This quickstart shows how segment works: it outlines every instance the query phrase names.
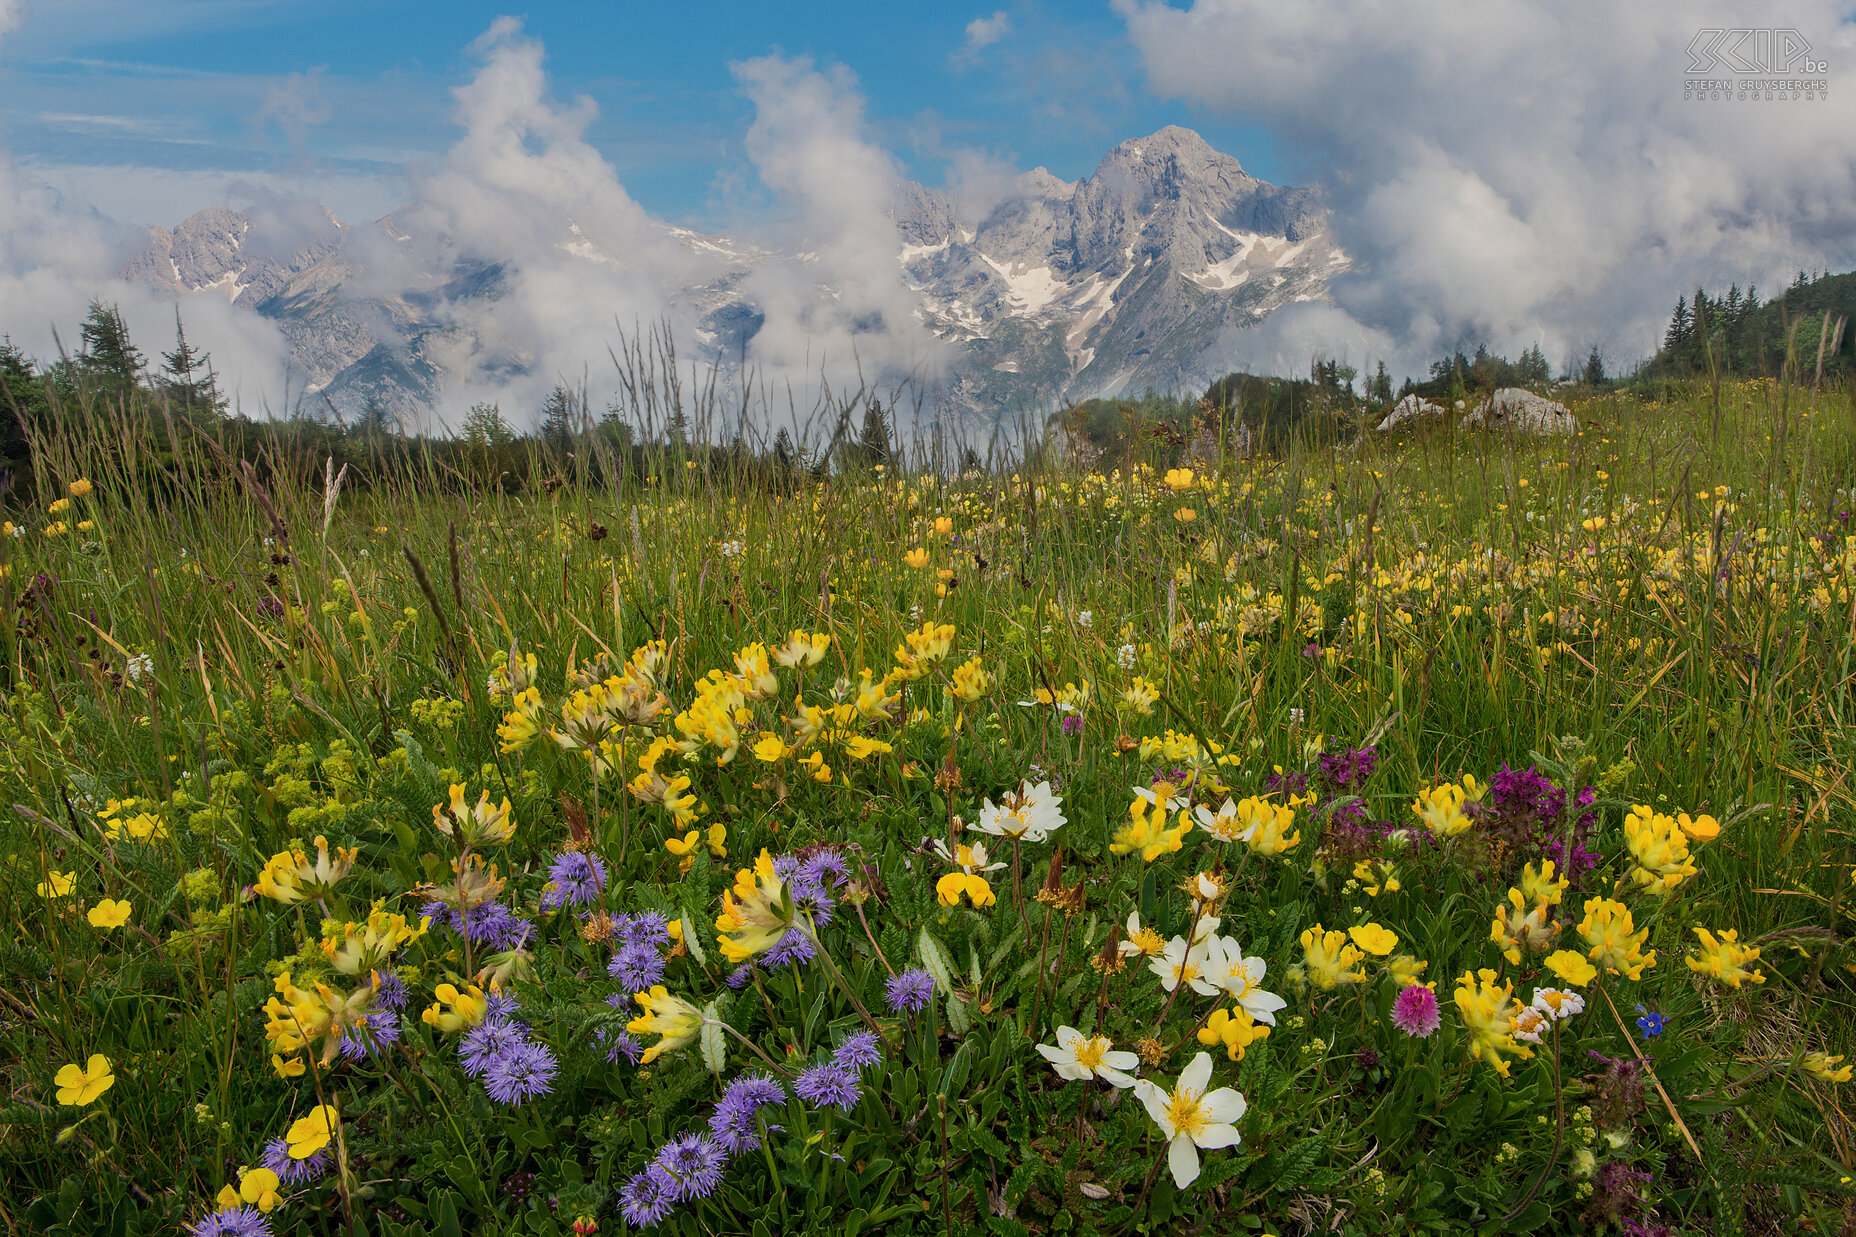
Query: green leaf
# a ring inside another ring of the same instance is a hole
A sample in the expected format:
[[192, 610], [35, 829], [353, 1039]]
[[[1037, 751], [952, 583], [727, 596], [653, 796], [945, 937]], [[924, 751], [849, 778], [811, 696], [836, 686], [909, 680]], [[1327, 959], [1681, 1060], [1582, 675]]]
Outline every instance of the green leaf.
[[705, 1021], [699, 1033], [700, 1051], [704, 1064], [713, 1074], [720, 1075], [726, 1066], [726, 1049], [723, 1030], [719, 1019], [716, 1002], [710, 1002], [704, 1009]]

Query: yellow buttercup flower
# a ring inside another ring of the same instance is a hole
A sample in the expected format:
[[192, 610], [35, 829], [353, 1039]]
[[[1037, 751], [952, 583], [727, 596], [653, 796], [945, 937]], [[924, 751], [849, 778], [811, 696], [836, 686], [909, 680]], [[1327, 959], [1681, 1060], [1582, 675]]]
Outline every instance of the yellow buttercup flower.
[[1382, 957], [1391, 953], [1398, 945], [1399, 939], [1396, 933], [1380, 924], [1371, 922], [1349, 928], [1347, 932], [1353, 943], [1369, 954]]
[[1524, 1007], [1513, 999], [1513, 983], [1498, 984], [1495, 970], [1484, 968], [1474, 974], [1466, 971], [1458, 982], [1453, 1002], [1470, 1034], [1469, 1053], [1472, 1060], [1481, 1058], [1505, 1078], [1509, 1077], [1511, 1058], [1531, 1058], [1533, 1050], [1513, 1036]]
[[1578, 926], [1579, 934], [1588, 946], [1587, 956], [1596, 965], [1612, 974], [1623, 974], [1634, 981], [1640, 979], [1643, 969], [1655, 966], [1655, 950], [1643, 951], [1643, 946], [1649, 935], [1648, 927], [1635, 932], [1631, 912], [1623, 904], [1607, 898], [1591, 898], [1584, 903], [1585, 917]]
[[1584, 955], [1575, 950], [1563, 949], [1549, 954], [1544, 960], [1544, 964], [1563, 982], [1573, 986], [1583, 986], [1593, 981], [1599, 972]]
[[1347, 933], [1339, 930], [1328, 931], [1319, 923], [1302, 932], [1300, 942], [1304, 952], [1303, 967], [1308, 980], [1321, 990], [1331, 990], [1338, 986], [1363, 982], [1367, 976], [1358, 966], [1365, 956], [1360, 949], [1350, 942]]
[[60, 1068], [54, 1079], [57, 1089], [56, 1098], [60, 1104], [83, 1107], [93, 1102], [114, 1086], [115, 1078], [110, 1060], [101, 1054], [92, 1054], [84, 1067], [69, 1063]]
[[1729, 987], [1739, 989], [1744, 982], [1765, 983], [1765, 975], [1749, 965], [1760, 957], [1761, 949], [1739, 945], [1737, 930], [1723, 930], [1718, 937], [1706, 928], [1696, 927], [1694, 931], [1700, 942], [1700, 948], [1685, 959], [1687, 967], [1695, 973], [1708, 976]]
[[70, 483], [68, 489], [71, 497], [81, 499], [89, 496], [93, 491], [93, 483], [85, 478], [78, 478]]
[[1688, 838], [1696, 842], [1706, 842], [1718, 837], [1721, 827], [1714, 817], [1705, 814], [1693, 819], [1685, 813], [1681, 813], [1676, 816], [1677, 825]]
[[36, 889], [38, 896], [48, 899], [70, 897], [75, 891], [75, 873], [48, 870], [46, 881], [38, 883]]
[[106, 898], [96, 903], [87, 913], [87, 920], [93, 927], [105, 930], [119, 928], [130, 919], [132, 911], [132, 904], [125, 900], [114, 900]]
[[929, 562], [929, 555], [926, 549], [921, 547], [916, 547], [903, 554], [903, 562], [911, 568], [917, 569], [925, 568]]

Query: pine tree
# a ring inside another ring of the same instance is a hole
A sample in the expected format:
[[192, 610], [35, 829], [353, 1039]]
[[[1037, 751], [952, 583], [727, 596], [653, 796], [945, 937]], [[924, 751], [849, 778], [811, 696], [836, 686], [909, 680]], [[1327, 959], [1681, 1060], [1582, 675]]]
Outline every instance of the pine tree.
[[131, 342], [126, 324], [117, 306], [93, 300], [80, 330], [83, 347], [80, 363], [85, 376], [104, 387], [123, 393], [133, 389], [145, 364], [142, 354]]
[[549, 446], [563, 451], [569, 449], [574, 438], [577, 427], [577, 403], [575, 395], [565, 384], [556, 383], [542, 408], [540, 428], [540, 435]]
[[890, 436], [884, 408], [879, 400], [872, 399], [865, 410], [858, 444], [861, 464], [866, 467], [889, 464], [891, 451]]
[[774, 461], [778, 472], [783, 476], [790, 473], [794, 469], [795, 455], [793, 440], [787, 428], [782, 426], [776, 435], [773, 452]]
[[199, 413], [216, 416], [225, 411], [225, 401], [218, 391], [209, 355], [195, 350], [186, 340], [182, 323], [177, 308], [176, 315], [176, 348], [164, 354], [160, 382], [161, 390], [174, 408], [185, 413]]
[[374, 395], [370, 395], [350, 432], [356, 436], [371, 440], [383, 438], [399, 432], [400, 424], [392, 412]]
[[1392, 398], [1392, 387], [1389, 374], [1382, 360], [1377, 363], [1375, 372], [1368, 385], [1368, 398], [1379, 403], [1390, 403]]
[[1593, 345], [1585, 365], [1583, 373], [1583, 382], [1589, 386], [1598, 386], [1603, 385], [1606, 379], [1605, 371], [1601, 356], [1597, 346]]
[[1678, 304], [1665, 335], [1664, 350], [1674, 356], [1682, 353], [1690, 337], [1691, 321], [1687, 297], [1679, 297]]

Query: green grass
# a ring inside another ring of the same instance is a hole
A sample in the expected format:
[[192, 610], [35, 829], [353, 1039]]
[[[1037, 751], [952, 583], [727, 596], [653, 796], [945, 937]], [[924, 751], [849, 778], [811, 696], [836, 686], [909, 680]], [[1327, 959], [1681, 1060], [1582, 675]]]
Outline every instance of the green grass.
[[[319, 469], [275, 451], [252, 473], [153, 414], [61, 418], [36, 443], [34, 493], [95, 487], [64, 511], [16, 510], [4, 546], [4, 852], [2, 1218], [15, 1232], [164, 1232], [213, 1212], [215, 1195], [320, 1101], [339, 1107], [346, 1168], [292, 1188], [267, 1220], [277, 1233], [566, 1232], [582, 1216], [619, 1231], [615, 1193], [672, 1136], [701, 1129], [728, 1079], [759, 1068], [804, 1069], [873, 1016], [886, 1054], [847, 1113], [787, 1100], [763, 1149], [734, 1156], [716, 1193], [672, 1210], [666, 1232], [1595, 1231], [1622, 1217], [1683, 1233], [1827, 1231], [1843, 1222], [1856, 1161], [1838, 1087], [1801, 1067], [1806, 1052], [1853, 1053], [1847, 931], [1856, 606], [1856, 400], [1763, 385], [1703, 390], [1658, 404], [1594, 397], [1576, 439], [1529, 442], [1438, 427], [1225, 462], [1170, 490], [1161, 455], [1103, 462], [1104, 473], [866, 474], [775, 487], [662, 457], [650, 479], [512, 493], [409, 459], [376, 468], [329, 501]], [[1587, 1009], [1504, 1078], [1469, 1056], [1456, 979], [1489, 966], [1525, 999], [1552, 982], [1537, 951], [1503, 961], [1489, 929], [1510, 882], [1586, 809], [1532, 827], [1493, 809], [1444, 846], [1336, 829], [1335, 812], [1418, 829], [1417, 792], [1507, 765], [1592, 794], [1594, 870], [1550, 914], [1573, 945], [1585, 898], [1618, 893], [1658, 956], [1637, 982], [1612, 974], [1586, 991]], [[1176, 1189], [1156, 1126], [1131, 1092], [1058, 1078], [1033, 1048], [1067, 1024], [1158, 1056], [1143, 1072], [1168, 1087], [1197, 1052], [1211, 997], [1166, 994], [1143, 961], [1106, 975], [1090, 964], [1128, 918], [1183, 937], [1195, 915], [1181, 881], [1204, 869], [1228, 883], [1219, 931], [1268, 963], [1264, 987], [1288, 1000], [1273, 1032], [1212, 1075], [1248, 1098], [1240, 1146], [1203, 1152], [1200, 1179]], [[535, 924], [516, 959], [434, 926], [383, 963], [409, 991], [399, 1036], [378, 1055], [278, 1078], [262, 1012], [280, 974], [356, 991], [316, 948], [323, 920], [363, 922], [373, 904], [413, 917], [458, 850], [431, 816], [453, 782], [512, 801], [514, 839], [484, 848], [507, 882], [498, 900]], [[600, 1046], [638, 1011], [609, 1006], [611, 944], [538, 901], [577, 816], [612, 872], [598, 908], [689, 920], [662, 982], [735, 1030], [635, 1067]], [[1194, 803], [1242, 799], [1370, 740], [1379, 762], [1363, 786], [1296, 806], [1298, 847], [1262, 858], [1196, 830], [1151, 863], [1109, 849], [1141, 787], [1200, 762]], [[656, 732], [674, 737], [704, 675], [795, 629], [831, 635], [825, 660], [742, 705], [740, 753], [722, 765], [713, 741], [658, 768], [689, 777], [701, 829], [725, 825], [725, 861], [698, 844], [680, 872], [668, 811], [624, 790]], [[729, 988], [714, 921], [737, 866], [818, 845], [839, 847], [859, 881], [818, 934], [825, 957]], [[486, 682], [512, 646], [538, 659], [541, 725], [559, 727], [569, 674], [604, 655], [610, 675], [651, 640], [665, 641], [662, 715], [613, 732], [622, 770], [603, 773], [547, 738], [510, 752], [496, 738], [511, 701]], [[498, 1105], [420, 1010], [488, 964], [559, 1066], [549, 1096]], [[1026, 779], [1057, 782], [1067, 823], [1044, 844], [992, 846], [994, 906], [938, 905], [936, 840]], [[1387, 926], [1438, 990], [1441, 1030], [1410, 1040], [1387, 1020], [1396, 987], [1369, 958], [1363, 982], [1327, 991], [1293, 982], [1306, 928]], [[850, 714], [801, 749], [764, 762], [750, 748], [803, 701], [829, 709], [837, 683], [891, 672], [905, 633], [928, 621], [954, 626], [952, 654], [922, 678], [895, 682], [895, 719]], [[1721, 836], [1693, 847], [1698, 873], [1662, 899], [1635, 891], [1621, 821], [1632, 803], [1720, 820]], [[354, 870], [322, 898], [287, 904], [248, 892], [271, 857], [323, 838], [358, 852]], [[1764, 983], [1724, 990], [1683, 965], [1699, 925], [1759, 946]], [[112, 1061], [116, 1083], [89, 1105], [60, 1104], [53, 1075], [95, 1053]], [[896, 1016], [882, 998], [892, 968], [944, 970], [930, 1010]], [[132, 797], [162, 836], [105, 838], [100, 812]], [[944, 692], [951, 669], [977, 655], [996, 683], [972, 703]], [[1394, 861], [1402, 888], [1367, 896], [1352, 861]], [[93, 929], [84, 912], [106, 896], [134, 907], [122, 929]], [[1591, 1054], [1649, 1062], [1655, 1081], [1609, 1078]], [[1067, 683], [1090, 688], [1076, 714], [1034, 702]], [[1137, 674], [1157, 689], [1149, 714], [1121, 699]], [[1670, 1017], [1660, 1037], [1638, 1034], [1636, 1004]], [[72, 897], [39, 896], [54, 871], [73, 875]], [[853, 756], [852, 733], [893, 749]]]

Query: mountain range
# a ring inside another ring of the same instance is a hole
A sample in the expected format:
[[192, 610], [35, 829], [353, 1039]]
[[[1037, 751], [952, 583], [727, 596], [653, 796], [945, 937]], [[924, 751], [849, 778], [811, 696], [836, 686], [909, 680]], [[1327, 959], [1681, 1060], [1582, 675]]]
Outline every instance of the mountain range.
[[[1326, 285], [1349, 261], [1329, 236], [1317, 191], [1260, 182], [1190, 129], [1170, 127], [1112, 148], [1088, 178], [1067, 183], [1041, 168], [1018, 177], [1003, 198], [978, 211], [947, 192], [905, 182], [893, 199], [896, 274], [912, 296], [917, 316], [951, 354], [942, 392], [955, 408], [980, 412], [1051, 407], [1071, 400], [1148, 389], [1187, 391], [1230, 369], [1236, 334], [1285, 304], [1325, 298]], [[486, 335], [460, 307], [493, 305], [522, 273], [521, 259], [479, 242], [468, 249], [452, 241], [415, 204], [363, 228], [344, 223], [322, 208], [289, 224], [213, 206], [170, 229], [152, 228], [124, 277], [185, 297], [221, 296], [273, 321], [288, 342], [294, 389], [349, 416], [375, 400], [402, 417], [421, 419], [447, 403], [447, 378], [464, 363], [476, 374], [524, 374], [536, 360]], [[673, 298], [694, 327], [697, 350], [722, 359], [748, 354], [765, 319], [751, 276], [761, 264], [795, 256], [646, 219], [652, 245], [678, 251], [685, 284]], [[607, 251], [572, 219], [563, 219], [549, 259], [624, 266], [627, 253]]]

